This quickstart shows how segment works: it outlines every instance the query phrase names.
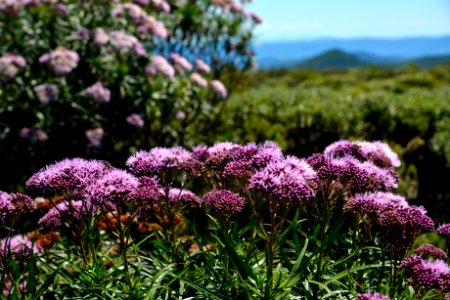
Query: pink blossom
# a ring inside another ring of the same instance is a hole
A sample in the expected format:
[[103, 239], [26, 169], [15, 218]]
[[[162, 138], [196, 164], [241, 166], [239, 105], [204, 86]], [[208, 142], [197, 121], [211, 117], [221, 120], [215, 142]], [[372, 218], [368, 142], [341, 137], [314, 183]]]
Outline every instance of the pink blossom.
[[129, 124], [139, 128], [143, 128], [144, 124], [144, 119], [143, 121], [142, 117], [135, 113], [134, 113], [130, 115], [126, 118], [126, 119]]
[[217, 80], [212, 80], [210, 85], [211, 85], [212, 90], [216, 93], [223, 99], [225, 99], [226, 98], [228, 94], [227, 95], [227, 90], [225, 86], [221, 81]]

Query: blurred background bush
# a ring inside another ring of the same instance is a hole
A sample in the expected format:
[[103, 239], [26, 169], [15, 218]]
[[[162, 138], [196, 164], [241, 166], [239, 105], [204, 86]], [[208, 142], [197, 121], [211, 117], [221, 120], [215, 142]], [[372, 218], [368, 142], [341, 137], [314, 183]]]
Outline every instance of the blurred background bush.
[[[66, 157], [78, 156], [103, 159], [122, 165], [131, 152], [143, 148], [147, 149], [157, 145], [190, 144], [185, 135], [187, 130], [195, 132], [198, 124], [206, 125], [214, 117], [227, 95], [240, 81], [241, 73], [252, 65], [252, 49], [250, 43], [254, 26], [261, 21], [257, 15], [244, 10], [245, 1], [241, 4], [224, 1], [196, 0], [171, 0], [103, 1], [0, 1], [0, 163], [2, 170], [0, 177], [0, 189], [12, 190], [20, 188], [26, 178], [45, 165]], [[221, 78], [224, 70], [228, 76]]]

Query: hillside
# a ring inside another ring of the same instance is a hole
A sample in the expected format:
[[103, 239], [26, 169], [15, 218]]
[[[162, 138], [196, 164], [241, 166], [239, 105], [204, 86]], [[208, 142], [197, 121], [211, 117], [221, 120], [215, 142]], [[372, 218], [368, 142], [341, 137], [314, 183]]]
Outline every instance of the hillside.
[[360, 59], [356, 56], [337, 49], [333, 49], [310, 59], [305, 60], [295, 65], [295, 67], [299, 68], [310, 69], [325, 69], [329, 68], [334, 69], [346, 69], [352, 67], [358, 67], [367, 66], [369, 63]]
[[337, 49], [332, 49], [311, 58], [300, 61], [278, 60], [273, 60], [269, 66], [267, 64], [262, 66], [263, 69], [280, 68], [294, 69], [292, 68], [321, 70], [324, 69], [344, 69], [361, 67], [374, 66], [399, 67], [410, 64], [414, 64], [422, 68], [429, 68], [446, 62], [450, 62], [450, 55], [446, 56], [429, 56], [421, 57], [409, 60], [379, 57], [368, 53], [363, 53], [353, 54]]

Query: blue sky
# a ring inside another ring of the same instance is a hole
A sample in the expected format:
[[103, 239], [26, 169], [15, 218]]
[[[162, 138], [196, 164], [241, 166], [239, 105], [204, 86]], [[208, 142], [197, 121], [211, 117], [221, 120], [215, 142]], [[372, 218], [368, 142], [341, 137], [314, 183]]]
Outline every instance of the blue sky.
[[265, 41], [299, 39], [314, 39], [324, 37], [350, 38], [359, 37], [386, 37], [390, 38], [420, 36], [435, 36], [450, 35], [450, 0], [254, 0], [248, 6], [248, 10], [256, 12], [264, 18], [264, 22], [256, 31], [256, 37], [259, 42]]

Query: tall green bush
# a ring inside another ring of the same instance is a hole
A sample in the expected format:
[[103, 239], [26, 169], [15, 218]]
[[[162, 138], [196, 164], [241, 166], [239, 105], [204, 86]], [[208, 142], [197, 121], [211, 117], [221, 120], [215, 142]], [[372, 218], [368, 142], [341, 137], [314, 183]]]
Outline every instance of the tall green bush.
[[261, 21], [258, 16], [244, 10], [244, 3], [203, 0], [162, 1], [150, 0], [128, 1], [73, 1], [17, 1], [0, 3], [0, 163], [3, 169], [0, 186], [12, 185], [44, 165], [67, 156], [86, 156], [109, 160], [115, 163], [122, 161], [136, 148], [185, 143], [185, 129], [193, 126], [198, 118], [205, 124], [235, 84], [231, 81], [219, 82], [221, 71], [232, 72], [234, 80], [252, 64], [252, 51], [250, 43], [254, 26]]

